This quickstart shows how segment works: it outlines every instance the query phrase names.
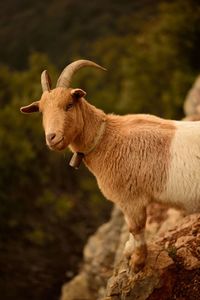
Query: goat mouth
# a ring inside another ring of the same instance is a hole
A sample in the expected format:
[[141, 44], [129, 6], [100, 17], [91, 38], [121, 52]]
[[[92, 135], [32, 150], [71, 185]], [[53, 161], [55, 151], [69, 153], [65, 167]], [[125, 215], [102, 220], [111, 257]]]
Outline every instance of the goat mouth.
[[55, 143], [51, 144], [48, 144], [48, 147], [53, 150], [63, 150], [65, 147], [64, 142], [63, 144], [64, 138], [63, 136], [62, 138]]

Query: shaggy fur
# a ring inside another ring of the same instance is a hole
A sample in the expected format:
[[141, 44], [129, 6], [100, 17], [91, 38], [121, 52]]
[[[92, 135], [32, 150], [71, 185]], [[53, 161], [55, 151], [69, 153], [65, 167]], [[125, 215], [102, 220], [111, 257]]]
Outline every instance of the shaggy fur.
[[[25, 113], [41, 110], [43, 117], [43, 124], [46, 136], [51, 137], [46, 139], [49, 147], [54, 150], [61, 150], [69, 146], [73, 152], [82, 152], [86, 154], [84, 160], [85, 164], [97, 179], [98, 185], [105, 197], [118, 205], [123, 212], [131, 234], [131, 238], [127, 243], [124, 251], [126, 256], [131, 256], [130, 262], [134, 271], [139, 271], [144, 264], [147, 253], [144, 231], [146, 219], [146, 207], [152, 200], [183, 208], [193, 212], [200, 209], [200, 189], [199, 185], [200, 169], [200, 122], [177, 122], [163, 119], [149, 115], [133, 115], [119, 116], [105, 113], [90, 104], [83, 98], [85, 92], [79, 89], [57, 88], [49, 92], [44, 92], [40, 101], [21, 109]], [[94, 143], [96, 136], [99, 136], [98, 143], [91, 152], [87, 154]], [[105, 122], [105, 130], [99, 135], [102, 122]]]

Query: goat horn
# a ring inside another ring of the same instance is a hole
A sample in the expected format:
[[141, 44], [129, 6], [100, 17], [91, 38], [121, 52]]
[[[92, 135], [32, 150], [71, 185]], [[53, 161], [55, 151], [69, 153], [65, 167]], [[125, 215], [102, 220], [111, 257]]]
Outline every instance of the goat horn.
[[94, 67], [102, 70], [106, 71], [106, 69], [95, 63], [91, 61], [87, 60], [78, 60], [68, 65], [62, 72], [59, 78], [58, 79], [56, 87], [62, 87], [66, 88], [70, 87], [71, 80], [73, 76], [77, 71], [83, 67], [88, 66]]
[[48, 70], [44, 70], [41, 75], [41, 83], [43, 92], [48, 91], [52, 90], [51, 89], [51, 80], [49, 75], [47, 71]]

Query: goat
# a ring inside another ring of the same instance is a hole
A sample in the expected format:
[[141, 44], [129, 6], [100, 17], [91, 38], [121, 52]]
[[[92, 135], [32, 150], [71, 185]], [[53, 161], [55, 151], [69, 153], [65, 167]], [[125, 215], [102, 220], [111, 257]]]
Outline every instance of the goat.
[[147, 249], [144, 232], [146, 219], [146, 208], [148, 204], [154, 201], [182, 208], [191, 213], [200, 211], [200, 122], [166, 120], [152, 115], [142, 114], [120, 116], [106, 113], [85, 101], [86, 92], [79, 88], [70, 88], [72, 76], [82, 67], [89, 66], [105, 70], [100, 66], [88, 60], [78, 60], [68, 65], [63, 71], [58, 79], [56, 88], [51, 90], [50, 78], [46, 70], [41, 74], [41, 81], [43, 92], [41, 99], [21, 108], [21, 112], [28, 113], [40, 111], [43, 116], [43, 124], [47, 144], [50, 149], [59, 151], [69, 147], [74, 154], [70, 164], [77, 168], [82, 159], [88, 168], [95, 176], [99, 187], [105, 197], [118, 205], [124, 214], [130, 233], [130, 238], [125, 247], [124, 253], [130, 260], [130, 264], [134, 272], [138, 272], [145, 264]]

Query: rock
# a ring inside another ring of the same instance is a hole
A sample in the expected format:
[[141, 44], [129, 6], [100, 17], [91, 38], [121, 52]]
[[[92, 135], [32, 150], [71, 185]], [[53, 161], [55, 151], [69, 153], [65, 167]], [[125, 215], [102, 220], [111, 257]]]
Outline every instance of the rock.
[[186, 117], [194, 116], [200, 114], [200, 76], [198, 76], [195, 82], [190, 90], [187, 95], [186, 98], [184, 105], [184, 110]]
[[[146, 265], [143, 270], [136, 274], [133, 273], [129, 268], [127, 262], [123, 259], [115, 269], [114, 273], [108, 284], [106, 297], [102, 300], [125, 300], [138, 299], [136, 300], [177, 299], [194, 300], [200, 299], [200, 252], [199, 254], [200, 241], [199, 237], [200, 231], [200, 214], [193, 215], [179, 218], [179, 222], [176, 221], [176, 226], [165, 232], [162, 238], [159, 238], [159, 230], [157, 236], [148, 246], [148, 257]], [[185, 285], [185, 277], [189, 277], [190, 281]], [[163, 223], [164, 228], [166, 222], [170, 225], [167, 218]], [[170, 211], [169, 216], [175, 214]], [[185, 286], [182, 292], [181, 286]]]
[[63, 295], [62, 299], [86, 300], [91, 300], [93, 296], [92, 292], [90, 290], [89, 281], [85, 273], [83, 272], [82, 272], [78, 275], [66, 285], [63, 286], [62, 291], [62, 295]]
[[160, 251], [159, 247], [153, 245], [148, 248], [148, 258], [147, 263], [145, 267], [142, 272], [135, 274], [129, 269], [128, 265], [125, 261], [121, 261], [117, 271], [108, 282], [107, 293], [107, 298], [103, 298], [106, 299], [115, 300], [124, 299], [129, 300], [134, 299], [145, 300], [151, 295], [155, 288], [160, 288], [162, 285], [163, 279], [165, 275], [165, 270], [173, 266], [173, 261], [167, 254], [164, 250]]
[[181, 248], [182, 249], [177, 250], [176, 255], [180, 258], [182, 259], [182, 263], [184, 264], [184, 268], [187, 270], [191, 270], [195, 269], [200, 268], [200, 260], [196, 257], [194, 256], [190, 250], [185, 247]]
[[[84, 250], [84, 263], [81, 272], [73, 279], [63, 287], [61, 300], [119, 300], [146, 299], [150, 300], [181, 299], [200, 299], [200, 217], [198, 214], [184, 217], [183, 213], [154, 203], [148, 210], [147, 228], [148, 250], [148, 256], [146, 265], [143, 270], [136, 274], [131, 271], [127, 260], [123, 256], [123, 252], [124, 246], [129, 234], [121, 212], [115, 207], [109, 222], [101, 226], [93, 236], [89, 238], [88, 242]], [[185, 297], [181, 291], [182, 287], [186, 296], [193, 289], [192, 296]], [[189, 275], [190, 281], [185, 285], [185, 280]], [[180, 298], [172, 298], [176, 296]]]
[[[107, 223], [102, 225], [93, 236], [90, 237], [84, 249], [84, 260], [82, 269], [79, 275], [78, 275], [68, 283], [63, 286], [61, 300], [97, 300], [102, 298], [105, 293], [105, 289], [107, 282], [107, 280], [111, 277], [115, 261], [116, 252], [119, 247], [119, 242], [121, 234], [122, 229], [124, 224], [124, 219], [119, 209], [115, 208], [112, 213], [111, 220]], [[74, 293], [74, 289], [76, 290]]]
[[200, 121], [200, 113], [196, 113], [196, 114], [186, 116], [188, 117], [183, 118], [183, 120], [188, 121]]

